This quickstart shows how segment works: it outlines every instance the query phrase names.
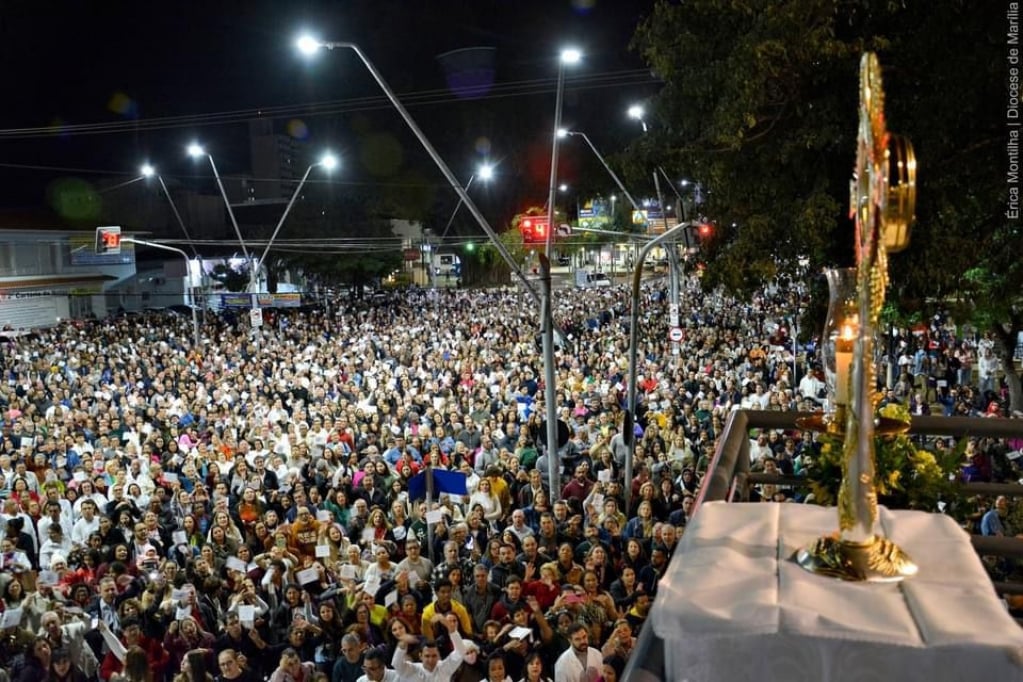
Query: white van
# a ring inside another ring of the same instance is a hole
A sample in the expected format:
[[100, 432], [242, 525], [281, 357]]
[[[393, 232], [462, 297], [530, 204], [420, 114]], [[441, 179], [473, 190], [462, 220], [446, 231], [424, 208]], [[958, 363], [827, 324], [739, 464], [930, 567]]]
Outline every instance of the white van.
[[575, 283], [578, 288], [609, 287], [613, 285], [606, 273], [595, 273], [582, 269], [578, 269], [575, 274]]

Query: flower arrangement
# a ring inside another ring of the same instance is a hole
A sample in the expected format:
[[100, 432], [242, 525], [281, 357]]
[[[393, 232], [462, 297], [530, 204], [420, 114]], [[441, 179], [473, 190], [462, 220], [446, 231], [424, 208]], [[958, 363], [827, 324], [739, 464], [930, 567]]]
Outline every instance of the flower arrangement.
[[[925, 511], [939, 511], [939, 502], [948, 503], [956, 497], [954, 483], [959, 471], [960, 452], [954, 450], [939, 460], [932, 452], [917, 449], [910, 437], [905, 432], [894, 435], [875, 434], [875, 483], [880, 503], [893, 508], [919, 509]], [[818, 455], [806, 469], [805, 474], [815, 503], [823, 505], [835, 505], [843, 474], [842, 461], [843, 442], [838, 436], [825, 433], [820, 436], [820, 450]], [[893, 403], [878, 408], [877, 416], [909, 425], [911, 418], [908, 409], [901, 405]]]

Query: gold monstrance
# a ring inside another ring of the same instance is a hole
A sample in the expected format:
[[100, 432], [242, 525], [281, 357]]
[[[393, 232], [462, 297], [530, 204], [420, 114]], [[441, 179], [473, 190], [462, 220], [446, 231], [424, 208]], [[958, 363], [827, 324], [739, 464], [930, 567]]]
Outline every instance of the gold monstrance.
[[857, 269], [856, 302], [858, 331], [853, 347], [851, 372], [844, 373], [851, 385], [848, 409], [836, 412], [844, 416], [843, 477], [838, 497], [839, 535], [823, 537], [796, 553], [796, 561], [809, 571], [849, 580], [894, 582], [917, 573], [917, 567], [894, 542], [874, 532], [878, 516], [875, 478], [875, 415], [874, 337], [888, 284], [887, 253], [906, 248], [915, 207], [916, 160], [909, 142], [886, 132], [882, 82], [878, 60], [872, 52], [861, 58], [858, 144], [856, 168], [851, 185], [851, 215], [855, 221], [855, 242]]

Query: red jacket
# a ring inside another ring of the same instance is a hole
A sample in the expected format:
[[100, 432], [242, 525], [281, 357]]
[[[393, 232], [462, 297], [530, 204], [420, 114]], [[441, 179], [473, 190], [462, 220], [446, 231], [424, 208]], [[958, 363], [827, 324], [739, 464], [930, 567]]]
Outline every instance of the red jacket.
[[[162, 680], [169, 660], [169, 656], [160, 643], [140, 634], [138, 645], [145, 650], [149, 662], [153, 680]], [[109, 680], [113, 674], [122, 672], [123, 664], [113, 653], [108, 651], [104, 658], [100, 667], [99, 675], [102, 680]]]

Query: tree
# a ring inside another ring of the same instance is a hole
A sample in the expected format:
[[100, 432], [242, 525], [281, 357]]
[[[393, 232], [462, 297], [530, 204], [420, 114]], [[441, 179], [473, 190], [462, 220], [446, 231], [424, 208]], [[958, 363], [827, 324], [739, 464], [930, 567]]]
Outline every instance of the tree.
[[659, 2], [637, 29], [633, 45], [665, 83], [650, 107], [656, 120], [632, 150], [631, 178], [656, 165], [680, 169], [709, 189], [706, 211], [717, 227], [706, 244], [706, 286], [722, 285], [734, 292], [747, 292], [776, 276], [797, 273], [797, 257], [809, 257], [812, 268], [851, 264], [853, 228], [848, 212], [849, 185], [856, 147], [859, 58], [865, 50], [877, 51], [884, 72], [888, 130], [908, 136], [915, 144], [919, 170], [917, 220], [909, 250], [890, 259], [892, 283], [888, 299], [906, 315], [936, 308], [954, 309], [962, 323], [971, 322], [996, 334], [1009, 380], [1013, 409], [1023, 409], [1020, 379], [1011, 358], [1021, 323], [1023, 268], [1017, 260], [1023, 244], [1018, 218], [1007, 217], [1005, 82], [1007, 78], [1005, 10], [958, 0], [918, 3], [883, 0], [689, 0], [684, 3]]

